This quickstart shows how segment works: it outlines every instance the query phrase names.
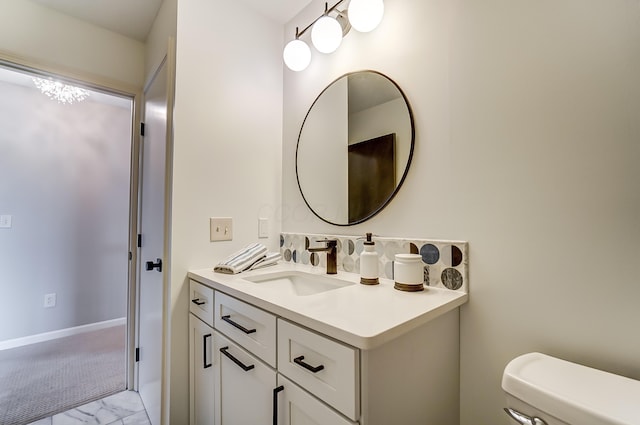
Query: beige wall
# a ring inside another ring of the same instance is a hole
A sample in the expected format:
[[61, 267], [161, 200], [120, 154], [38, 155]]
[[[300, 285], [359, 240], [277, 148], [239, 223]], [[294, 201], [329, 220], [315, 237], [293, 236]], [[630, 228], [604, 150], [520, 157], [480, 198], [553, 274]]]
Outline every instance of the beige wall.
[[[258, 239], [258, 217], [269, 218], [269, 238], [259, 240], [275, 250], [279, 242], [279, 209], [281, 202], [282, 108], [282, 27], [259, 16], [238, 2], [203, 0], [181, 0], [178, 5], [176, 91], [174, 139], [171, 262], [171, 401], [170, 412], [172, 424], [183, 424], [188, 416], [188, 283], [185, 275], [189, 269], [210, 268], [229, 254]], [[213, 216], [233, 217], [233, 241], [210, 243], [209, 238], [209, 219]]]
[[62, 14], [28, 1], [0, 0], [0, 52], [17, 56], [57, 70], [69, 71], [73, 74], [84, 76], [96, 76], [109, 82], [113, 81], [137, 89], [143, 86], [144, 60], [144, 43], [123, 36]]
[[[508, 0], [471, 1], [467, 0], [385, 0], [385, 19], [372, 34], [349, 33], [337, 53], [321, 56], [314, 52], [310, 68], [298, 74], [285, 69], [283, 148], [283, 231], [326, 232], [460, 239], [470, 241], [470, 302], [461, 309], [461, 424], [508, 424], [502, 410], [501, 373], [507, 361], [524, 352], [538, 351], [640, 379], [640, 339], [636, 337], [640, 314], [640, 288], [637, 264], [640, 253], [640, 166], [640, 25], [640, 4], [630, 0], [546, 0], [531, 2]], [[363, 224], [347, 228], [332, 227], [308, 213], [296, 186], [294, 161], [297, 134], [307, 109], [324, 86], [345, 72], [374, 68], [395, 80], [409, 97], [416, 119], [416, 147], [413, 165], [399, 194], [383, 212]], [[316, 1], [288, 25], [285, 34], [292, 38], [296, 26], [304, 26], [321, 12], [325, 3]]]

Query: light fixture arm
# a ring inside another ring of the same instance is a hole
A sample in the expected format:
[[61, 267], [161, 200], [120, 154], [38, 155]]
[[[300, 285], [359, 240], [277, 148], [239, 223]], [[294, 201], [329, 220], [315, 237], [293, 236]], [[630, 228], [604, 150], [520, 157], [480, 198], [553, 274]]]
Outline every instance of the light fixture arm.
[[[341, 4], [346, 0], [339, 0], [338, 2], [334, 4], [331, 8], [328, 8], [328, 3], [325, 2], [325, 12], [317, 18], [314, 20], [301, 31], [299, 33], [298, 28], [297, 26], [296, 28], [296, 39], [303, 35], [306, 32], [322, 17], [327, 15], [335, 10]], [[338, 11], [339, 14], [342, 14], [343, 12]]]

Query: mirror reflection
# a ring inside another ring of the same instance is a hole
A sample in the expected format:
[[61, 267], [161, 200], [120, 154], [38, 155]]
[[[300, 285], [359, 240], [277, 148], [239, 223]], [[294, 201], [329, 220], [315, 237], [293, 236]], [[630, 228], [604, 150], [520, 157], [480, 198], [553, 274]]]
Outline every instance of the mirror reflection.
[[361, 71], [342, 76], [326, 87], [311, 106], [300, 130], [296, 155], [296, 171], [299, 187], [305, 201], [314, 214], [326, 222], [337, 225], [352, 225], [367, 220], [383, 209], [398, 191], [407, 173], [412, 157], [414, 142], [414, 127], [412, 113], [406, 98], [398, 86], [383, 74], [373, 71]]

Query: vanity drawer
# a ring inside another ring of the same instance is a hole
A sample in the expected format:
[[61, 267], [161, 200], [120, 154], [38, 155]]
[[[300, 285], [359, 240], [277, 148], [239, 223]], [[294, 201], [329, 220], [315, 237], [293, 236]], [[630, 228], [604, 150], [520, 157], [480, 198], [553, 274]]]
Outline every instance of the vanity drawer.
[[282, 390], [278, 398], [278, 425], [294, 425], [302, 423], [312, 425], [356, 425], [358, 424], [348, 420], [283, 376], [278, 374], [278, 385], [282, 386]]
[[210, 326], [213, 327], [213, 310], [214, 290], [193, 280], [190, 280], [190, 312], [194, 314]]
[[215, 302], [214, 327], [271, 366], [276, 368], [276, 316], [273, 315], [223, 293], [216, 291]]
[[359, 420], [360, 404], [359, 391], [359, 350], [341, 343], [278, 318], [278, 371], [295, 382], [351, 419], [355, 421]]

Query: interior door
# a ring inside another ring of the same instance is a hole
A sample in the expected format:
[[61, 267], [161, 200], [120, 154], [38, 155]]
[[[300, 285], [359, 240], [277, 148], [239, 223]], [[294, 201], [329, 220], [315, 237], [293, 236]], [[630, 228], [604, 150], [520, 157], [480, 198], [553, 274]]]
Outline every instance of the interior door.
[[167, 282], [167, 240], [168, 206], [166, 165], [167, 161], [167, 151], [171, 138], [168, 130], [169, 76], [168, 65], [166, 57], [145, 91], [144, 114], [144, 134], [141, 140], [141, 167], [140, 206], [138, 283], [139, 281], [138, 326], [138, 389], [152, 425], [161, 424], [162, 377], [163, 363], [164, 295]]

